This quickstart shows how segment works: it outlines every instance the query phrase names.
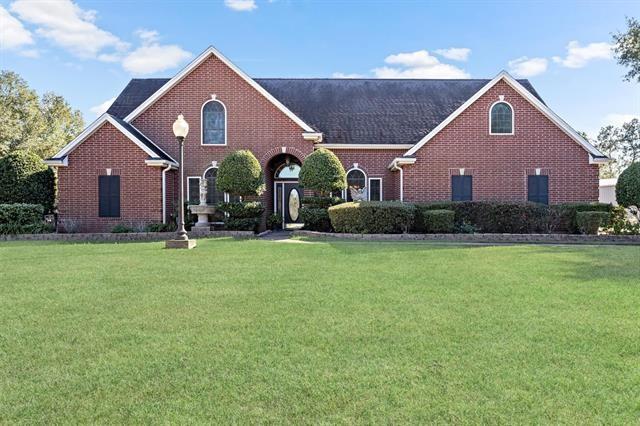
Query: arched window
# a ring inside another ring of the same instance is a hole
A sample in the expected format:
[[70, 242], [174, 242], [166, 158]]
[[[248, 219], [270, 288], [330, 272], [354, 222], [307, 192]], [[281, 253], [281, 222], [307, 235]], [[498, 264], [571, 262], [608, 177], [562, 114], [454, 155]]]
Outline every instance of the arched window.
[[358, 189], [363, 189], [366, 185], [366, 175], [362, 170], [358, 169], [351, 169], [347, 174], [347, 184], [346, 195], [345, 199], [348, 201], [353, 201], [351, 193], [351, 188]]
[[203, 177], [207, 182], [207, 205], [213, 205], [225, 201], [224, 196], [224, 192], [218, 191], [216, 183], [217, 171], [218, 169], [214, 167], [211, 167], [205, 171]]
[[275, 174], [275, 179], [296, 179], [299, 177], [300, 169], [301, 169], [300, 165], [293, 163], [288, 164], [284, 164], [278, 168]]
[[205, 103], [202, 108], [202, 145], [226, 145], [226, 108], [220, 101], [214, 100], [210, 100]]
[[504, 101], [500, 101], [493, 104], [490, 110], [490, 134], [513, 134], [513, 110], [510, 104]]

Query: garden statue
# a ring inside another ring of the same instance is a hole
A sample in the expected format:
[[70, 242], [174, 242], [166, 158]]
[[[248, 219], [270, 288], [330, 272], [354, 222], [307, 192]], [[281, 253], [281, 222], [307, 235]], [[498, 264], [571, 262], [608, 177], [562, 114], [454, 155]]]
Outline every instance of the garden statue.
[[191, 205], [188, 207], [191, 212], [192, 213], [197, 215], [198, 219], [194, 226], [195, 228], [208, 229], [210, 228], [211, 224], [209, 221], [209, 215], [214, 214], [216, 210], [216, 207], [207, 205], [207, 195], [208, 183], [206, 179], [201, 179], [199, 187], [199, 205]]
[[359, 188], [357, 187], [349, 187], [351, 197], [353, 201], [365, 201], [366, 199], [366, 187]]
[[207, 205], [207, 195], [208, 183], [206, 179], [202, 179], [200, 180], [199, 191], [199, 201], [201, 206], [203, 206]]
[[632, 225], [638, 225], [640, 222], [640, 210], [638, 207], [634, 206], [629, 206], [629, 207], [625, 209], [625, 211], [626, 221]]

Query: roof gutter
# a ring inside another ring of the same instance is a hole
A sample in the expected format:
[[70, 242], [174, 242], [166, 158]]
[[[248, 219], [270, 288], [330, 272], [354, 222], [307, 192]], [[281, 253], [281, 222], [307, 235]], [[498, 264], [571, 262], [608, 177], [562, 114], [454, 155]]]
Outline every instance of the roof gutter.
[[323, 139], [323, 133], [321, 132], [304, 132], [303, 131], [302, 136], [304, 140], [311, 141], [315, 143], [321, 143]]
[[589, 156], [589, 164], [607, 164], [613, 161], [612, 160], [612, 159], [606, 156], [596, 156], [590, 153]]
[[400, 202], [404, 202], [404, 190], [403, 192], [404, 184], [403, 165], [410, 165], [416, 163], [416, 158], [398, 157], [391, 162], [388, 167], [392, 171], [399, 171], [400, 175], [399, 190], [399, 194]]
[[59, 158], [51, 158], [44, 160], [44, 163], [52, 167], [64, 167], [68, 166], [68, 158], [66, 155], [65, 157]]
[[178, 163], [171, 161], [163, 159], [159, 159], [151, 158], [153, 159], [149, 159], [145, 160], [145, 164], [156, 167], [168, 167], [176, 169], [178, 168]]

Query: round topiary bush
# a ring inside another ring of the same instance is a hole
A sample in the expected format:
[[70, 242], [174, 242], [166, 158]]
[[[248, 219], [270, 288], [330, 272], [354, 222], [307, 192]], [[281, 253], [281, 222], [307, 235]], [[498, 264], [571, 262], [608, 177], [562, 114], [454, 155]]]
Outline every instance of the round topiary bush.
[[34, 153], [26, 151], [16, 151], [0, 159], [0, 203], [18, 203], [41, 204], [47, 213], [53, 210], [55, 199], [55, 173], [43, 161], [39, 156]]
[[623, 206], [640, 206], [640, 161], [632, 164], [620, 174], [616, 186], [616, 199], [618, 203]]
[[322, 195], [326, 195], [334, 191], [346, 189], [346, 174], [341, 162], [334, 153], [324, 148], [320, 148], [308, 156], [305, 160], [301, 168], [299, 175], [299, 182], [304, 188], [317, 191]]
[[261, 167], [257, 159], [250, 150], [239, 150], [230, 154], [221, 161], [217, 173], [216, 185], [219, 190], [237, 196], [261, 195], [265, 189]]

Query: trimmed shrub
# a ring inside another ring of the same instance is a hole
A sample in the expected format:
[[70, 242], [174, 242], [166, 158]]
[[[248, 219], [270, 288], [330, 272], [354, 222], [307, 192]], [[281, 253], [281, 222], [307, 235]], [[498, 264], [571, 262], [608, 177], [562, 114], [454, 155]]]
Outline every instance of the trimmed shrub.
[[611, 214], [610, 224], [611, 232], [616, 235], [640, 235], [640, 223], [633, 223], [627, 220], [627, 215], [624, 207], [620, 206], [615, 206]]
[[149, 224], [144, 227], [144, 232], [171, 232], [176, 230], [176, 228], [175, 224], [171, 223], [151, 223], [153, 224]]
[[455, 212], [451, 210], [446, 210], [440, 209], [438, 210], [430, 210], [424, 211], [422, 216], [423, 222], [422, 226], [425, 233], [451, 233], [454, 231], [455, 223]]
[[0, 224], [13, 224], [18, 226], [39, 224], [43, 222], [44, 209], [42, 205], [36, 204], [17, 203], [15, 204], [0, 204]]
[[310, 196], [306, 197], [303, 197], [302, 202], [303, 207], [317, 208], [327, 208], [344, 202], [343, 198], [332, 196]]
[[302, 207], [300, 211], [300, 216], [301, 220], [304, 224], [304, 229], [322, 232], [331, 232], [332, 230], [331, 222], [327, 208], [307, 207]]
[[250, 231], [257, 232], [260, 224], [260, 218], [228, 218], [225, 222], [225, 229], [229, 230]]
[[127, 225], [123, 224], [117, 224], [111, 229], [111, 233], [131, 233], [135, 232], [133, 228]]
[[247, 150], [240, 150], [232, 153], [225, 157], [220, 163], [216, 177], [216, 185], [218, 190], [236, 196], [242, 196], [261, 195], [265, 189], [261, 167], [258, 161], [251, 151]]
[[43, 206], [46, 212], [50, 212], [54, 209], [55, 197], [55, 172], [47, 166], [38, 155], [27, 151], [16, 151], [0, 159], [0, 203], [16, 203], [39, 204]]
[[415, 206], [399, 202], [388, 201], [374, 202], [366, 202], [351, 202], [333, 206], [328, 209], [331, 223], [336, 232], [349, 233], [399, 233], [406, 232], [413, 227], [415, 212]]
[[640, 207], [640, 161], [632, 164], [620, 174], [616, 186], [616, 199], [619, 204], [626, 207], [634, 205]]
[[222, 203], [217, 206], [219, 210], [227, 214], [227, 215], [224, 221], [226, 229], [233, 230], [240, 230], [257, 231], [261, 221], [261, 217], [264, 212], [264, 208], [260, 202], [254, 202], [236, 202]]
[[582, 212], [594, 211], [599, 212], [604, 212], [611, 214], [613, 208], [611, 204], [598, 203], [595, 202], [591, 203], [565, 203], [550, 206], [548, 214], [548, 231], [553, 232], [580, 233], [580, 232], [577, 222], [577, 213]]
[[267, 228], [271, 230], [281, 229], [282, 225], [283, 220], [281, 215], [276, 213], [273, 213], [268, 216], [267, 221]]
[[301, 168], [299, 175], [299, 182], [304, 188], [316, 191], [323, 195], [329, 194], [334, 191], [342, 190], [346, 188], [346, 174], [341, 162], [334, 153], [324, 148], [316, 150], [306, 158]]
[[577, 227], [580, 233], [585, 234], [589, 234], [593, 235], [597, 234], [599, 228], [607, 226], [610, 220], [610, 213], [597, 211], [586, 211], [582, 212], [577, 212], [576, 219]]

